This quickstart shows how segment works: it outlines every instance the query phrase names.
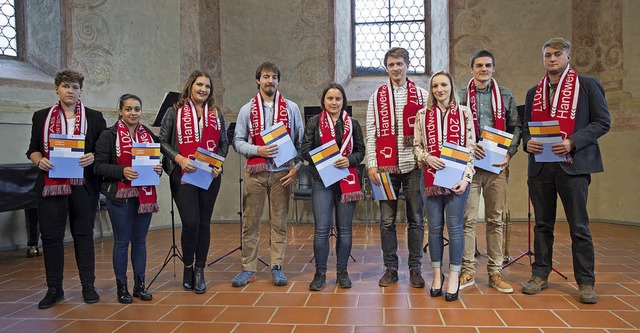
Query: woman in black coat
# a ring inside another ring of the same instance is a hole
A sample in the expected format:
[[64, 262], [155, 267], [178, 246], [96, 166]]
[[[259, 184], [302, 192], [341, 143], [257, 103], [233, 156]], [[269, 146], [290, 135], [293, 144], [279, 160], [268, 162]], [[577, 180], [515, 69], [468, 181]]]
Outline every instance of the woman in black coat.
[[190, 161], [198, 147], [226, 158], [229, 144], [226, 133], [226, 126], [223, 114], [215, 104], [212, 94], [212, 81], [209, 74], [197, 70], [192, 72], [181, 92], [179, 101], [172, 107], [167, 110], [162, 120], [160, 133], [161, 149], [163, 154], [165, 170], [169, 175], [172, 194], [182, 221], [181, 241], [184, 266], [183, 281], [183, 288], [199, 294], [206, 292], [206, 282], [204, 278], [204, 271], [210, 243], [210, 226], [212, 214], [221, 184], [221, 168], [213, 167], [212, 172], [214, 178], [208, 189], [202, 189], [193, 185], [181, 182], [182, 174], [196, 172], [196, 166]]
[[[132, 186], [131, 181], [139, 177], [138, 172], [132, 168], [132, 157], [133, 143], [155, 143], [160, 140], [145, 126], [140, 123], [142, 108], [142, 103], [139, 97], [129, 94], [124, 94], [119, 100], [118, 107], [119, 119], [113, 126], [102, 133], [96, 145], [96, 159], [94, 165], [95, 174], [105, 178], [100, 191], [107, 197], [107, 208], [109, 213], [114, 234], [113, 263], [117, 287], [117, 300], [124, 304], [132, 303], [134, 296], [143, 300], [151, 300], [152, 296], [145, 287], [146, 253], [146, 238], [153, 213], [158, 211], [156, 186]], [[131, 244], [131, 258], [134, 274], [133, 296], [128, 291], [126, 274], [128, 263], [129, 244]], [[162, 175], [162, 167], [159, 158], [153, 169], [158, 175]]]

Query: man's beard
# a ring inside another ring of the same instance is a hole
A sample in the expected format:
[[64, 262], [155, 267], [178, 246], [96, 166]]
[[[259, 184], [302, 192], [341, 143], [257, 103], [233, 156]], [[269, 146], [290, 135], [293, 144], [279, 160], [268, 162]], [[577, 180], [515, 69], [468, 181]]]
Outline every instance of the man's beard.
[[[268, 86], [263, 89], [262, 90], [264, 94], [270, 97], [274, 96], [276, 91], [275, 87], [271, 86]], [[268, 90], [269, 88], [273, 88], [272, 90]]]

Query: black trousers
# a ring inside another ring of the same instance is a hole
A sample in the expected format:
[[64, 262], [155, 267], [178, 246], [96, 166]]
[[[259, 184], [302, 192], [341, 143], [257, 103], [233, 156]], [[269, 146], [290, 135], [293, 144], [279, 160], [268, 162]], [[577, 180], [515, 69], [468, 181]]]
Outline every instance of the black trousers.
[[71, 234], [74, 242], [75, 255], [81, 284], [93, 284], [95, 280], [95, 255], [93, 239], [94, 233], [94, 224], [96, 213], [98, 194], [91, 194], [84, 185], [72, 186], [72, 193], [67, 196], [60, 196], [40, 197], [37, 204], [38, 218], [42, 241], [47, 285], [51, 287], [62, 287], [64, 264], [64, 240], [67, 217], [69, 218]]
[[534, 241], [534, 256], [535, 260], [532, 271], [533, 275], [546, 280], [552, 269], [552, 258], [554, 238], [554, 228], [556, 220], [557, 196], [559, 195], [563, 205], [568, 222], [572, 245], [574, 276], [578, 284], [594, 285], [595, 281], [594, 265], [594, 249], [589, 227], [589, 219], [587, 209], [588, 188], [592, 177], [588, 174], [584, 175], [570, 175], [563, 171], [559, 163], [545, 163], [539, 174], [528, 179], [529, 191], [535, 214]]
[[194, 261], [195, 256], [195, 267], [204, 267], [206, 262], [210, 243], [210, 227], [211, 219], [216, 199], [220, 189], [222, 174], [215, 178], [208, 189], [204, 190], [189, 184], [181, 184], [181, 180], [182, 174], [180, 168], [176, 166], [172, 173], [170, 181], [171, 189], [182, 223], [181, 243], [182, 247], [182, 252], [185, 265], [190, 266]]

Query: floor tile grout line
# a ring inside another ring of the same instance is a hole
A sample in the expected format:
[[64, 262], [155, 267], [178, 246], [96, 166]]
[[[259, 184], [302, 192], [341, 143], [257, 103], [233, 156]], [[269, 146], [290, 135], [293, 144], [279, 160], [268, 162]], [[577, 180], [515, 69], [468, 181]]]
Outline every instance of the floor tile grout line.
[[158, 323], [159, 322], [163, 319], [169, 314], [176, 310], [177, 309], [179, 305], [174, 305], [172, 309], [166, 312], [164, 315], [157, 319]]
[[631, 327], [635, 329], [636, 329], [635, 325], [632, 324], [628, 322], [628, 321], [621, 317], [616, 313], [612, 310], [609, 310], [608, 312], [622, 321]]
[[55, 332], [59, 332], [65, 328], [68, 327], [77, 321], [78, 320], [72, 320], [66, 325], [65, 325], [62, 327], [54, 331]]
[[550, 309], [550, 312], [557, 317], [560, 321], [566, 325], [565, 327], [568, 328], [572, 328], [572, 326], [568, 323], [557, 313], [556, 314], [557, 309]]
[[564, 301], [568, 302], [576, 310], [580, 310], [580, 308], [570, 300], [573, 298], [571, 296], [571, 299], [567, 298], [570, 296], [564, 295], [560, 295]]
[[622, 302], [636, 311], [640, 311], [640, 308], [637, 308], [633, 305], [621, 298], [624, 296], [616, 295], [615, 294], [614, 298]]
[[502, 317], [495, 308], [493, 311], [493, 312], [498, 318], [501, 321], [504, 326], [505, 327], [509, 327], [509, 324], [508, 326], [506, 322]]

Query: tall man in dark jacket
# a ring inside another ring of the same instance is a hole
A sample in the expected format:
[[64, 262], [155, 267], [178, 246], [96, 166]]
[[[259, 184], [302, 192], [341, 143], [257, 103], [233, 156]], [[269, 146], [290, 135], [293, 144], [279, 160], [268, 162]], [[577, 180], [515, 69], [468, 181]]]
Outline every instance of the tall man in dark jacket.
[[[571, 57], [571, 43], [563, 38], [555, 37], [546, 42], [542, 49], [544, 66], [547, 72], [538, 85], [529, 90], [526, 97], [523, 145], [529, 154], [528, 173], [529, 191], [535, 214], [534, 241], [535, 261], [533, 265], [531, 279], [523, 285], [523, 294], [536, 294], [549, 286], [547, 280], [552, 268], [552, 256], [556, 215], [557, 194], [562, 201], [569, 226], [572, 244], [574, 275], [579, 288], [579, 302], [590, 304], [597, 303], [598, 297], [593, 288], [595, 283], [593, 242], [590, 234], [587, 207], [588, 186], [591, 180], [591, 173], [604, 172], [601, 155], [597, 140], [610, 129], [610, 116], [603, 88], [597, 79], [577, 74], [569, 65]], [[546, 121], [558, 119], [563, 141], [550, 146], [556, 156], [566, 156], [566, 162], [541, 163], [535, 161], [535, 154], [542, 153], [543, 145], [531, 137], [528, 121]]]

